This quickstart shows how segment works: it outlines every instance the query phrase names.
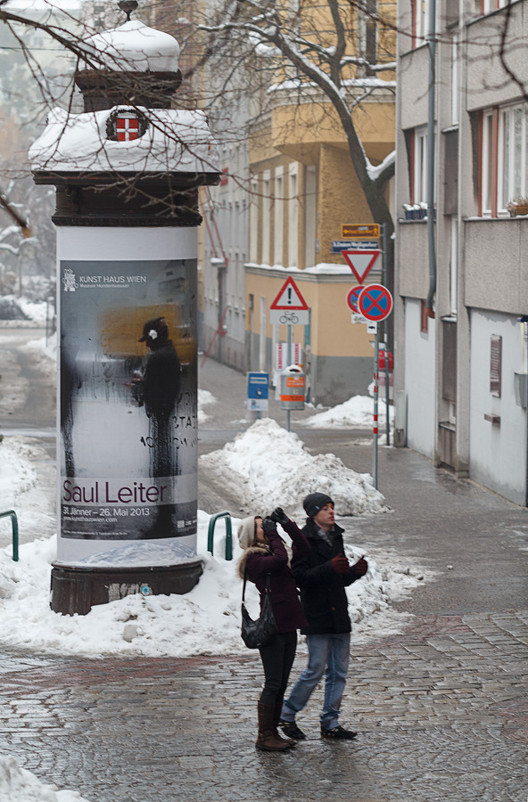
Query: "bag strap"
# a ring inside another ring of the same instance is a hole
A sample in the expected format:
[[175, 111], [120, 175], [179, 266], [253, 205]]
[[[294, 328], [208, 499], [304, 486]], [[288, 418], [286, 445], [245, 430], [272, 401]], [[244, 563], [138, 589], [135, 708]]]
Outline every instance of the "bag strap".
[[[242, 603], [245, 603], [245, 594], [247, 578], [247, 570], [248, 569], [244, 568], [244, 577], [243, 584], [242, 599]], [[270, 594], [271, 586], [271, 573], [266, 573], [266, 584], [265, 591]]]

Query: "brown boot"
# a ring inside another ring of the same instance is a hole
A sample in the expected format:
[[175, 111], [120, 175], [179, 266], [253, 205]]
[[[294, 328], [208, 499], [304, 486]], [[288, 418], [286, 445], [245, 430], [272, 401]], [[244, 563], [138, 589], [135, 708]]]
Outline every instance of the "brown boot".
[[290, 744], [278, 736], [273, 724], [274, 707], [260, 702], [258, 704], [258, 737], [255, 745], [259, 750], [276, 752], [289, 750]]

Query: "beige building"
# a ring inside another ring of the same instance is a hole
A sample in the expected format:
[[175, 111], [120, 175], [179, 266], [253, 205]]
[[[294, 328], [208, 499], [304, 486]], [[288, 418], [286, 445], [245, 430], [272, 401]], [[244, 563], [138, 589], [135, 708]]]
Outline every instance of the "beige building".
[[[246, 268], [246, 307], [247, 363], [249, 369], [275, 372], [277, 343], [287, 340], [287, 327], [271, 325], [268, 310], [287, 277], [291, 274], [310, 309], [310, 326], [294, 325], [294, 337], [304, 348], [304, 367], [308, 370], [312, 402], [327, 404], [342, 402], [355, 393], [365, 394], [373, 374], [373, 350], [364, 324], [352, 325], [346, 296], [356, 282], [343, 256], [333, 250], [333, 242], [342, 241], [342, 224], [374, 222], [350, 157], [343, 127], [333, 106], [321, 90], [312, 85], [284, 79], [268, 87], [266, 112], [255, 116], [259, 123], [250, 126], [249, 155], [252, 197], [249, 213], [249, 262]], [[394, 149], [394, 73], [388, 69], [366, 77], [363, 68], [350, 68], [346, 88], [351, 98], [366, 95], [352, 112], [352, 119], [367, 156], [374, 166], [379, 163]], [[350, 33], [349, 48], [351, 54], [356, 53], [361, 22], [357, 20]], [[318, 33], [329, 28], [323, 7], [319, 7]], [[379, 61], [387, 60], [390, 48], [378, 41]], [[369, 281], [381, 281], [379, 272], [369, 274]]]
[[[342, 240], [342, 224], [374, 222], [350, 157], [343, 126], [330, 99], [287, 59], [254, 49], [252, 69], [244, 62], [245, 76], [238, 88], [238, 102], [231, 107], [223, 103], [225, 143], [222, 147], [224, 177], [221, 186], [211, 189], [204, 230], [202, 348], [221, 361], [243, 370], [263, 370], [276, 377], [278, 345], [287, 341], [287, 326], [270, 323], [269, 308], [289, 275], [293, 277], [310, 310], [309, 324], [293, 326], [294, 341], [302, 346], [301, 359], [309, 374], [312, 401], [329, 404], [344, 401], [355, 393], [366, 393], [373, 374], [373, 350], [364, 324], [352, 325], [346, 294], [357, 283], [341, 254], [332, 245]], [[341, 9], [345, 47], [341, 57], [341, 81], [358, 135], [371, 165], [377, 165], [394, 150], [395, 123], [394, 42], [393, 32], [343, 4]], [[302, 6], [296, 24], [303, 37], [318, 47], [332, 48], [338, 42], [329, 6], [309, 3]], [[394, 12], [394, 3], [379, 3], [380, 16]], [[248, 75], [245, 99], [241, 102], [240, 86]], [[380, 272], [368, 277], [379, 282]], [[235, 129], [241, 132], [237, 143]], [[232, 89], [238, 79], [231, 78]]]

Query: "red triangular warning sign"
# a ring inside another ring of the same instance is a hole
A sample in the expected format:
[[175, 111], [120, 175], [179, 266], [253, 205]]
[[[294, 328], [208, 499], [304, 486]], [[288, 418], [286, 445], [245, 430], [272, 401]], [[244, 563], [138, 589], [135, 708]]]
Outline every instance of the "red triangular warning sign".
[[284, 284], [275, 299], [270, 306], [270, 310], [308, 310], [309, 308], [293, 279], [289, 277]]
[[361, 285], [373, 266], [381, 252], [380, 250], [343, 250], [341, 253], [345, 258], [358, 282]]

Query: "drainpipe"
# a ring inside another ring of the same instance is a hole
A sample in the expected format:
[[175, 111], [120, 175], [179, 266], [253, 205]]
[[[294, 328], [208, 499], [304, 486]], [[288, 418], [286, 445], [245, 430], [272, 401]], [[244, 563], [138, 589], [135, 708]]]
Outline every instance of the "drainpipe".
[[427, 314], [434, 318], [434, 311], [433, 306], [437, 280], [435, 242], [435, 98], [436, 80], [435, 76], [436, 42], [436, 0], [431, 0], [429, 6], [430, 10], [428, 39], [429, 61], [428, 112], [427, 135], [427, 224], [428, 246], [429, 278], [429, 288], [426, 303]]

